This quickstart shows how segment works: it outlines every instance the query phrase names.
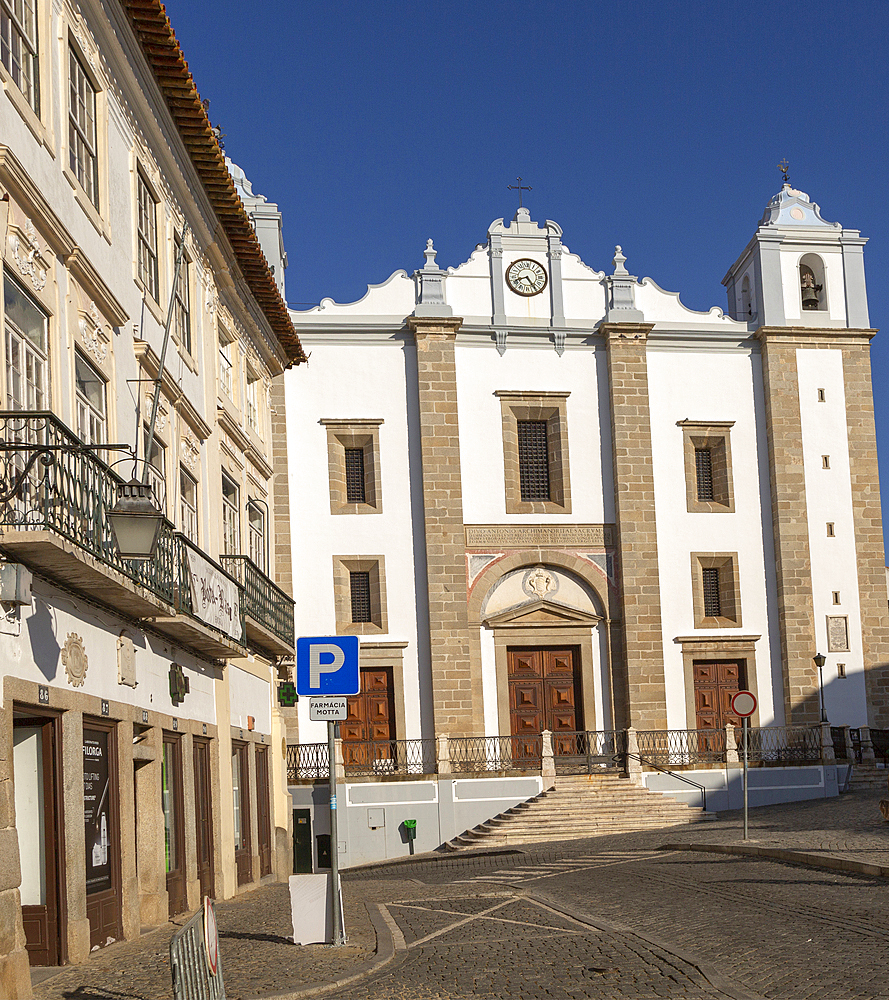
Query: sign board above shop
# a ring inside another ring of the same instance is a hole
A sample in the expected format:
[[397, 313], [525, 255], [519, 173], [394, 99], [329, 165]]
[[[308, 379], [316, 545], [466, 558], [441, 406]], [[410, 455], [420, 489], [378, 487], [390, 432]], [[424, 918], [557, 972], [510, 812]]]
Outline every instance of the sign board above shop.
[[347, 698], [338, 696], [311, 696], [309, 700], [309, 716], [311, 721], [344, 721], [347, 717]]
[[238, 584], [197, 551], [186, 545], [192, 600], [192, 609], [195, 616], [207, 624], [218, 629], [238, 642], [242, 642], [242, 633]]

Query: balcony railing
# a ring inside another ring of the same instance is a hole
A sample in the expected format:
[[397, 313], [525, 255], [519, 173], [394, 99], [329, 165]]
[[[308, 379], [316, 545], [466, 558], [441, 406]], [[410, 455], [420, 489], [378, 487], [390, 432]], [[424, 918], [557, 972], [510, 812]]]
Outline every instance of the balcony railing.
[[224, 555], [219, 558], [223, 566], [240, 584], [246, 597], [246, 614], [291, 647], [294, 643], [295, 628], [294, 623], [294, 601], [280, 588], [246, 555]]
[[[50, 531], [64, 538], [178, 611], [198, 620], [193, 610], [190, 577], [186, 552], [187, 541], [166, 518], [162, 523], [153, 558], [145, 561], [121, 559], [106, 513], [116, 502], [116, 490], [122, 479], [92, 451], [84, 450], [82, 441], [50, 412], [0, 411], [0, 474], [7, 488], [26, 467], [27, 453], [7, 447], [11, 445], [48, 446], [56, 450], [46, 460], [40, 459], [31, 467], [17, 496], [0, 504], [0, 527], [22, 531]], [[240, 643], [244, 643], [243, 610], [243, 588], [241, 588], [241, 618]], [[202, 553], [211, 565], [217, 565]]]

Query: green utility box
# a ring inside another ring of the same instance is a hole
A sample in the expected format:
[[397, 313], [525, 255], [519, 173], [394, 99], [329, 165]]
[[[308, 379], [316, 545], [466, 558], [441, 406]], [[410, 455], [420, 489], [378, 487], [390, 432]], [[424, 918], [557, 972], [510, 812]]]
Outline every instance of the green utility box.
[[409, 819], [402, 821], [409, 840], [412, 841], [416, 839], [416, 831], [417, 821], [414, 819]]

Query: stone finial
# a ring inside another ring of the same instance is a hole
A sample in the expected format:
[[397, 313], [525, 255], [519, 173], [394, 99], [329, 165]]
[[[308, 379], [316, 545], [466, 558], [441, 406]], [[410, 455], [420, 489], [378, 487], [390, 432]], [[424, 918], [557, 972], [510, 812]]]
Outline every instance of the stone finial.
[[615, 248], [615, 255], [613, 259], [614, 270], [614, 274], [624, 275], [629, 274], [625, 266], [626, 256], [622, 254], [622, 249], [620, 245], [616, 245]]
[[424, 269], [429, 270], [439, 270], [435, 260], [437, 253], [433, 245], [433, 239], [429, 237], [424, 253], [426, 260], [426, 264], [424, 265]]

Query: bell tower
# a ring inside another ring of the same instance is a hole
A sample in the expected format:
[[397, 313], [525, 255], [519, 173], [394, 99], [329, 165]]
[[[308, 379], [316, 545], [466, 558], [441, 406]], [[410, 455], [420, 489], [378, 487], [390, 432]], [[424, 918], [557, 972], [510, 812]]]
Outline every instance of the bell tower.
[[829, 223], [821, 217], [819, 206], [811, 201], [807, 194], [791, 187], [785, 173], [785, 182], [780, 190], [768, 203], [756, 233], [723, 280], [728, 296], [728, 313], [736, 320], [748, 323], [754, 329], [763, 326], [866, 329], [869, 325], [862, 249], [866, 241], [857, 230], [844, 229], [840, 223]]

